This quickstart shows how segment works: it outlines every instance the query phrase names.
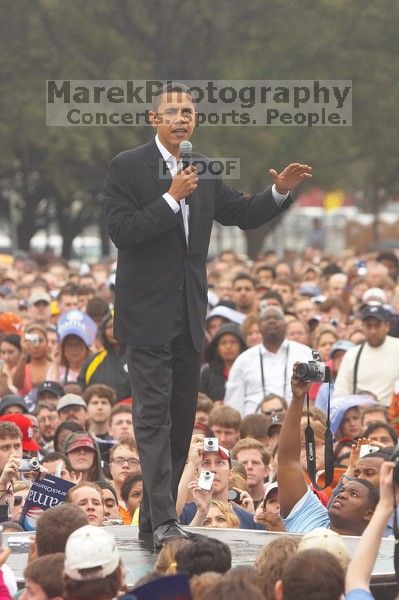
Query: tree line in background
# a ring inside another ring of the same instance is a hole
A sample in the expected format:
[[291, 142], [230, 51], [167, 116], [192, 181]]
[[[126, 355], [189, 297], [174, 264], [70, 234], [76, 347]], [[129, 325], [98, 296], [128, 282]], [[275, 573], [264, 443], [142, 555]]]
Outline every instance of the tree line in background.
[[[241, 190], [254, 191], [269, 183], [268, 168], [278, 169], [292, 161], [308, 162], [314, 169], [314, 181], [327, 188], [342, 187], [348, 191], [363, 190], [369, 208], [383, 189], [388, 195], [397, 192], [399, 159], [397, 151], [399, 90], [398, 86], [399, 24], [399, 5], [396, 0], [284, 0], [195, 0], [119, 0], [113, 3], [106, 0], [16, 0], [12, 3], [2, 0], [0, 4], [0, 209], [2, 218], [14, 217], [19, 248], [27, 250], [32, 236], [47, 225], [49, 218], [56, 223], [63, 239], [63, 256], [70, 257], [72, 241], [89, 224], [98, 223], [103, 237], [103, 251], [108, 252], [102, 217], [101, 192], [107, 162], [119, 151], [144, 143], [152, 136], [148, 127], [45, 127], [45, 80], [50, 79], [187, 79], [271, 80], [328, 79], [353, 79], [353, 127], [200, 127], [194, 138], [195, 149], [212, 156], [241, 157]], [[247, 233], [253, 253], [264, 236], [266, 229]]]

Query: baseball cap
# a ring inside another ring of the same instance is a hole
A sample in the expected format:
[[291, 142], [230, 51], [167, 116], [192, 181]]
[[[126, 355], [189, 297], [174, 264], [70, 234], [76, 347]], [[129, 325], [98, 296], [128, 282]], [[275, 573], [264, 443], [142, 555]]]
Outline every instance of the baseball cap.
[[241, 325], [245, 319], [246, 315], [228, 306], [227, 306], [221, 304], [216, 306], [211, 310], [207, 316], [206, 320], [207, 322], [214, 317], [221, 317], [236, 324]]
[[56, 409], [59, 411], [71, 406], [80, 406], [85, 408], [87, 407], [86, 403], [81, 396], [71, 393], [67, 393], [58, 400]]
[[[218, 445], [218, 451], [217, 453], [222, 459], [227, 460], [228, 460], [230, 464], [231, 460], [231, 459], [229, 450], [220, 445]], [[212, 454], [216, 454], [216, 452], [212, 452]]]
[[[73, 580], [79, 581], [96, 580], [105, 578], [116, 570], [120, 562], [120, 556], [116, 544], [115, 536], [103, 528], [91, 525], [85, 525], [72, 533], [68, 538], [65, 549], [64, 573]], [[89, 572], [83, 573], [87, 568]]]
[[385, 293], [382, 289], [377, 287], [367, 289], [364, 293], [362, 297], [362, 302], [367, 303], [373, 301], [379, 302], [382, 304], [386, 304], [387, 302], [387, 298]]
[[28, 407], [23, 397], [13, 394], [8, 394], [3, 397], [0, 402], [0, 415], [3, 415], [5, 410], [11, 406], [19, 406], [23, 409], [24, 413], [28, 413]]
[[281, 413], [277, 413], [271, 417], [271, 421], [267, 429], [267, 434], [268, 436], [272, 436], [275, 432], [281, 430], [282, 424], [284, 420], [285, 416], [285, 415]]
[[319, 549], [327, 551], [336, 557], [344, 569], [346, 569], [350, 561], [350, 556], [346, 545], [339, 534], [331, 529], [317, 528], [304, 535], [301, 540], [298, 547], [298, 552], [299, 552], [311, 549]]
[[43, 302], [50, 304], [51, 302], [51, 297], [47, 292], [41, 291], [43, 292], [38, 292], [31, 294], [28, 301], [28, 305], [31, 306], [35, 305], [36, 303]]
[[28, 417], [22, 414], [12, 414], [14, 413], [0, 416], [0, 422], [13, 422], [21, 430], [22, 434], [22, 446], [23, 450], [29, 452], [36, 451], [41, 448], [33, 438], [33, 430], [32, 423]]
[[63, 314], [59, 319], [57, 323], [57, 331], [61, 342], [69, 335], [76, 335], [89, 347], [94, 341], [97, 329], [96, 323], [87, 315], [81, 311], [76, 309]]
[[266, 501], [268, 498], [271, 492], [278, 489], [278, 482], [276, 481], [267, 485], [263, 500]]
[[355, 345], [354, 343], [348, 340], [338, 340], [338, 341], [334, 343], [329, 354], [329, 358], [333, 358], [335, 353], [338, 351], [342, 350], [346, 352], [348, 350], [354, 347]]
[[298, 293], [301, 295], [313, 297], [315, 296], [319, 296], [321, 293], [321, 291], [319, 287], [313, 284], [304, 284], [299, 288]]
[[364, 320], [371, 317], [376, 319], [380, 321], [389, 321], [391, 317], [391, 313], [387, 310], [380, 304], [369, 304], [364, 306], [360, 312], [360, 320]]
[[85, 432], [75, 432], [70, 434], [66, 440], [64, 444], [64, 452], [67, 453], [71, 451], [75, 450], [79, 448], [89, 448], [97, 452], [97, 448], [95, 442], [89, 434]]
[[50, 393], [59, 398], [65, 395], [64, 389], [58, 382], [49, 380], [43, 382], [38, 386], [37, 391], [37, 398], [39, 398], [42, 393]]
[[231, 461], [230, 454], [229, 450], [219, 445], [218, 449], [218, 453], [220, 457], [226, 460]]

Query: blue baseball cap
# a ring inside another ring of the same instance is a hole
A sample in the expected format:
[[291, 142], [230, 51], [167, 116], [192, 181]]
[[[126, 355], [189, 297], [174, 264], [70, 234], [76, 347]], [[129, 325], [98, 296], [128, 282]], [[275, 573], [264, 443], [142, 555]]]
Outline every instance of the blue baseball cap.
[[329, 354], [329, 358], [333, 358], [335, 353], [338, 351], [345, 351], [345, 352], [354, 347], [356, 347], [354, 343], [348, 340], [338, 340], [338, 341], [334, 343]]
[[76, 335], [84, 342], [87, 347], [90, 347], [94, 341], [96, 335], [97, 327], [96, 323], [86, 314], [79, 310], [71, 310], [61, 316], [57, 323], [57, 332], [61, 342], [69, 335]]
[[337, 433], [346, 412], [350, 409], [358, 406], [374, 404], [378, 406], [378, 402], [370, 396], [365, 394], [354, 394], [335, 398], [334, 398], [332, 402], [330, 416], [331, 430], [333, 434]]

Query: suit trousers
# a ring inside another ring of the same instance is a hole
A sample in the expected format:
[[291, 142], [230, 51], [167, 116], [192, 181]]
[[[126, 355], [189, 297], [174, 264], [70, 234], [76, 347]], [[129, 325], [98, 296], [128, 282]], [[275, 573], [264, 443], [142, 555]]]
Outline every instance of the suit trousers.
[[132, 386], [134, 430], [142, 468], [144, 494], [140, 509], [139, 530], [144, 533], [153, 531], [157, 526], [171, 519], [177, 519], [175, 506], [178, 486], [187, 458], [195, 419], [198, 391], [201, 353], [196, 350], [193, 344], [189, 326], [184, 290], [180, 300], [181, 305], [173, 327], [173, 331], [169, 342], [160, 346], [127, 346], [128, 368]]

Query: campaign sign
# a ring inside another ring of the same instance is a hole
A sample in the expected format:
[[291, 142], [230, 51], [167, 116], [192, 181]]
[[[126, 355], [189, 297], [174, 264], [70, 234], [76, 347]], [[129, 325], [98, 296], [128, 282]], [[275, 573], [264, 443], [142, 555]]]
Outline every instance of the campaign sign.
[[42, 478], [38, 479], [33, 482], [21, 513], [19, 522], [25, 531], [36, 531], [37, 521], [43, 512], [49, 508], [53, 507], [64, 501], [69, 489], [76, 484], [49, 474]]
[[185, 574], [177, 574], [169, 576], [162, 577], [136, 588], [118, 600], [192, 600], [188, 576]]

